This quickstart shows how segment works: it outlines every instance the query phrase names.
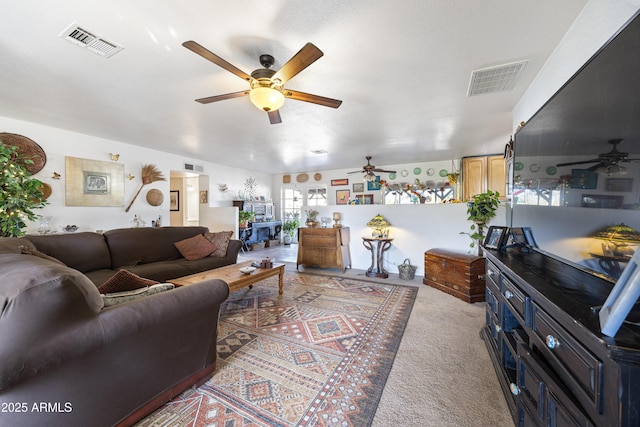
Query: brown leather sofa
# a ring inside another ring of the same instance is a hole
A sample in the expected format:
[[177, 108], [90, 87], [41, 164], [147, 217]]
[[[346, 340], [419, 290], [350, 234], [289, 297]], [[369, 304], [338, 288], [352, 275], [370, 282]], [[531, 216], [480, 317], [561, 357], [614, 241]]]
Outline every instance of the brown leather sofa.
[[[161, 264], [168, 263], [175, 267], [172, 274], [183, 275], [185, 259], [169, 259], [167, 246], [162, 244], [146, 229], [132, 229], [131, 233], [107, 232], [102, 236], [92, 233], [61, 235], [44, 241], [45, 236], [0, 240], [0, 411], [0, 425], [41, 426], [98, 426], [131, 425], [189, 387], [206, 381], [215, 370], [217, 329], [220, 306], [229, 295], [228, 285], [220, 280], [211, 280], [159, 293], [106, 308], [96, 286], [88, 277], [92, 274], [101, 279], [105, 270], [115, 271], [121, 258], [129, 262], [134, 247], [139, 248], [137, 262], [126, 267], [147, 268], [157, 279], [171, 275]], [[40, 256], [20, 253], [26, 239], [44, 253], [57, 254], [66, 265]], [[113, 244], [97, 252], [97, 238]], [[166, 231], [169, 241], [183, 232]], [[128, 239], [132, 244], [126, 248], [118, 246]], [[159, 263], [156, 270], [150, 269], [153, 263]]]

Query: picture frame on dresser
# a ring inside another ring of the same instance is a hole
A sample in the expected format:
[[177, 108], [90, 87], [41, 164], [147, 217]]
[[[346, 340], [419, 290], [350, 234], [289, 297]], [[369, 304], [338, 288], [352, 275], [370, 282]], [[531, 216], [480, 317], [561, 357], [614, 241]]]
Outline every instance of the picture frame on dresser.
[[633, 256], [617, 281], [615, 285], [602, 306], [599, 313], [599, 319], [601, 331], [604, 335], [615, 337], [618, 331], [640, 297], [640, 250], [637, 250]]
[[502, 226], [490, 226], [484, 241], [483, 246], [489, 249], [501, 249], [504, 245], [508, 236], [509, 232], [509, 228]]

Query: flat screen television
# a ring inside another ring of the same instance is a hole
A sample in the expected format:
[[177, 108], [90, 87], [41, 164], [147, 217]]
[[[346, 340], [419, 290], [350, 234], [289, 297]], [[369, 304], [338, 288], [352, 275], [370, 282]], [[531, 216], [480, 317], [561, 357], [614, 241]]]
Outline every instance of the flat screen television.
[[637, 14], [591, 58], [514, 136], [514, 156], [510, 167], [512, 174], [508, 191], [511, 202], [509, 213], [510, 227], [530, 227], [541, 251], [614, 282], [619, 277], [640, 244], [640, 18]]

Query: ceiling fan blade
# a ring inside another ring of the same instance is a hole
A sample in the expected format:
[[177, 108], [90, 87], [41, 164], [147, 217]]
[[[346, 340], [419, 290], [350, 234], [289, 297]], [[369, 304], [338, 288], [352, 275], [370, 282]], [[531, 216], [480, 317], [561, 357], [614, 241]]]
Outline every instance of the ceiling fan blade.
[[268, 111], [268, 116], [271, 124], [277, 124], [282, 123], [281, 117], [278, 109], [274, 111]]
[[592, 160], [580, 161], [576, 162], [572, 162], [556, 164], [556, 167], [570, 166], [573, 165], [584, 164], [600, 162], [602, 160], [598, 159], [594, 159]]
[[276, 72], [272, 79], [280, 79], [283, 84], [292, 78], [310, 65], [324, 55], [321, 50], [311, 43], [308, 43]]
[[396, 173], [396, 171], [386, 170], [381, 169], [377, 168], [376, 168], [372, 170], [374, 171], [373, 172], [391, 173]]
[[198, 103], [206, 104], [219, 101], [245, 96], [249, 94], [248, 90], [231, 93], [220, 95], [197, 99], [195, 101], [200, 102]]
[[312, 103], [333, 108], [337, 108], [341, 105], [342, 101], [340, 100], [325, 97], [292, 90], [286, 89], [283, 92], [285, 97], [293, 99]]
[[604, 162], [600, 162], [586, 169], [593, 172], [597, 170], [602, 167], [607, 167], [607, 164]]
[[182, 45], [186, 48], [219, 66], [243, 79], [243, 80], [250, 81], [251, 77], [246, 73], [210, 51], [194, 41], [185, 41]]
[[365, 173], [367, 171], [362, 170], [358, 170], [358, 171], [347, 172], [347, 174], [361, 173]]

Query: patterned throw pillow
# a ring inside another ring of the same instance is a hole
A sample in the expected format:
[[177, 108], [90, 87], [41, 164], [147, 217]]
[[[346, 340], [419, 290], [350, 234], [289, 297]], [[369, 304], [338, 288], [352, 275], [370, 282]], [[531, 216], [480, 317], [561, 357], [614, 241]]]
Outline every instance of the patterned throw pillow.
[[168, 283], [160, 283], [133, 291], [114, 293], [107, 294], [102, 296], [104, 304], [104, 307], [108, 307], [120, 304], [151, 295], [169, 290], [174, 289], [175, 285]]
[[223, 231], [212, 233], [208, 232], [204, 233], [204, 237], [214, 245], [216, 249], [212, 252], [210, 256], [218, 257], [222, 257], [226, 256], [227, 250], [233, 231]]
[[201, 234], [175, 243], [174, 244], [183, 257], [188, 260], [198, 260], [206, 257], [216, 250], [216, 247], [207, 239]]
[[126, 270], [119, 270], [116, 274], [98, 287], [98, 289], [101, 294], [105, 294], [136, 290], [142, 288], [146, 288], [159, 282], [149, 279], [143, 278]]

